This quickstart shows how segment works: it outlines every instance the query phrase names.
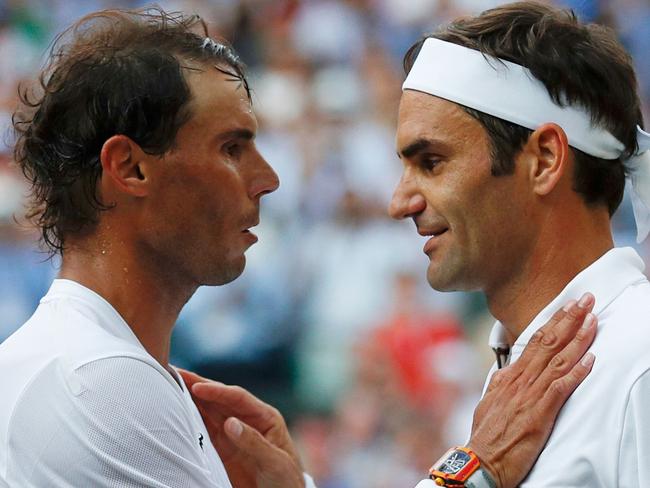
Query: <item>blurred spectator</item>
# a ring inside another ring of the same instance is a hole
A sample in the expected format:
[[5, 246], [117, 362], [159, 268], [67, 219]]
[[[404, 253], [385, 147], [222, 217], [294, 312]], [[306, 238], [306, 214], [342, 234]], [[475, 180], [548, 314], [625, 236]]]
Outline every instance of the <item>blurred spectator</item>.
[[8, 166], [9, 158], [6, 154], [0, 156], [0, 318], [0, 342], [9, 336], [17, 327], [28, 319], [49, 287], [55, 273], [55, 268], [51, 262], [47, 261], [47, 255], [35, 252], [35, 244], [37, 237], [34, 232], [18, 225], [13, 216], [21, 214], [23, 201], [27, 189], [22, 179]]

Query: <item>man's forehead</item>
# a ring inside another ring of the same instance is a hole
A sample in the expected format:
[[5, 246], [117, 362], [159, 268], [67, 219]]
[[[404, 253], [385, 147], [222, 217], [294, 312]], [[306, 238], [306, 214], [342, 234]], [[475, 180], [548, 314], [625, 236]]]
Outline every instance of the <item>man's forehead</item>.
[[411, 135], [413, 131], [419, 132], [423, 131], [428, 132], [454, 128], [459, 129], [466, 124], [472, 124], [476, 121], [465, 112], [460, 105], [428, 94], [412, 90], [404, 90], [400, 102], [398, 118], [398, 139], [403, 131]]
[[247, 110], [252, 111], [251, 103], [246, 87], [242, 80], [220, 70], [219, 67], [208, 65], [201, 65], [200, 68], [188, 70], [186, 76], [193, 100], [198, 100], [209, 101], [232, 104], [240, 104], [247, 107]]
[[198, 71], [193, 71], [188, 77], [188, 84], [191, 92], [190, 109], [194, 118], [209, 120], [225, 120], [240, 119], [247, 124], [257, 125], [255, 115], [245, 86], [241, 81], [212, 67]]
[[257, 131], [257, 121], [246, 88], [241, 81], [212, 67], [208, 66], [187, 75], [188, 84], [191, 92], [191, 96], [189, 104], [190, 118], [187, 122], [185, 130], [198, 131], [211, 137], [224, 134], [245, 131], [254, 135]]
[[403, 91], [400, 101], [400, 114], [409, 117], [415, 117], [436, 116], [444, 114], [450, 115], [459, 112], [463, 112], [459, 105], [444, 99], [430, 94], [408, 89]]

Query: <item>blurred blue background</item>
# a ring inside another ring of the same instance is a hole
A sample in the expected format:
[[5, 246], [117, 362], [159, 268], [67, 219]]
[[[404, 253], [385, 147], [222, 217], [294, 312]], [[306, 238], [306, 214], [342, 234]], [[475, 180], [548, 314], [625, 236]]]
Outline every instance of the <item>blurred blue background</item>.
[[[420, 251], [424, 242], [410, 222], [391, 222], [385, 212], [401, 169], [393, 148], [396, 112], [402, 78], [401, 59], [406, 49], [422, 34], [459, 15], [477, 12], [503, 2], [477, 0], [181, 0], [158, 2], [165, 9], [200, 13], [208, 22], [212, 34], [231, 40], [248, 65], [257, 116], [261, 122], [258, 146], [282, 178], [281, 190], [265, 198], [258, 242], [247, 254], [249, 263], [241, 279], [223, 288], [201, 288], [183, 310], [173, 338], [173, 363], [221, 380], [244, 385], [281, 409], [288, 418], [308, 466], [321, 488], [393, 487], [413, 485], [447, 446], [464, 442], [483, 380], [492, 359], [486, 340], [492, 321], [479, 294], [440, 294], [429, 289], [424, 276], [428, 258]], [[16, 103], [17, 83], [33, 80], [43, 62], [47, 46], [55, 34], [85, 13], [103, 8], [143, 6], [145, 2], [85, 0], [0, 0], [0, 189], [0, 342], [29, 317], [57, 271], [57, 263], [36, 249], [36, 233], [22, 223], [27, 186], [12, 163], [10, 119]], [[646, 120], [650, 120], [650, 4], [647, 0], [575, 1], [562, 3], [575, 9], [581, 18], [611, 25], [636, 60]], [[627, 199], [613, 221], [618, 245], [634, 245], [634, 223]], [[638, 247], [647, 262], [650, 247]]]

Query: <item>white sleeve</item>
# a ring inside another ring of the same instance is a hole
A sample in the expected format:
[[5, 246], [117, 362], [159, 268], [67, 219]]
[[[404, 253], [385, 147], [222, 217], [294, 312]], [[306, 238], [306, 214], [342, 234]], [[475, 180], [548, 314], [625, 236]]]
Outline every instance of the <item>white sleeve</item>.
[[[415, 488], [437, 488], [437, 486], [431, 479], [427, 479], [419, 482]], [[309, 475], [305, 473], [304, 475], [305, 479], [305, 484], [306, 482], [305, 488], [317, 488], [313, 480]]]
[[650, 486], [650, 435], [650, 371], [646, 371], [635, 383], [631, 390], [626, 409], [620, 446], [618, 465], [618, 474], [619, 486], [629, 488], [644, 488]]
[[430, 479], [420, 481], [415, 488], [437, 488], [438, 486], [434, 481]]
[[305, 488], [317, 488], [314, 481], [312, 477], [306, 473], [304, 473], [305, 484]]
[[[221, 483], [211, 472], [202, 450], [194, 441], [195, 434], [187, 415], [180, 392], [176, 392], [162, 373], [144, 361], [126, 357], [101, 359], [84, 365], [72, 373], [63, 373], [59, 367], [40, 375], [25, 392], [17, 407], [11, 424], [10, 441], [11, 449], [7, 480], [10, 486], [71, 488], [76, 487], [230, 488], [230, 482]], [[54, 398], [43, 398], [44, 391]], [[51, 381], [61, 383], [53, 389]]]

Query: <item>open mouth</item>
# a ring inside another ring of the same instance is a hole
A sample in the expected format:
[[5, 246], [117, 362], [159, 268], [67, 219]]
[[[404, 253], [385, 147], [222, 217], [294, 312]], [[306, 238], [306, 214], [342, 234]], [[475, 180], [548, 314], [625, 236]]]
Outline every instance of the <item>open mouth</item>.
[[251, 245], [257, 242], [258, 241], [258, 237], [252, 232], [248, 229], [246, 229], [241, 232], [244, 236], [244, 237]]
[[427, 255], [434, 249], [440, 238], [442, 236], [448, 232], [449, 228], [440, 228], [433, 230], [427, 231], [417, 230], [421, 235], [429, 237], [424, 246], [423, 251]]
[[241, 231], [244, 236], [253, 243], [257, 242], [258, 239], [256, 235], [250, 230], [259, 224], [259, 220], [254, 220], [256, 221], [251, 221], [247, 222], [247, 227], [245, 228]]
[[252, 234], [251, 229], [259, 225], [259, 219], [254, 220], [256, 221], [248, 221], [247, 226], [242, 231], [243, 233], [247, 233]]
[[428, 229], [418, 228], [418, 233], [423, 236], [437, 237], [445, 233], [449, 230], [447, 227], [440, 227], [436, 228]]
[[438, 237], [447, 232], [448, 229], [446, 228], [439, 230], [430, 234], [433, 237]]

